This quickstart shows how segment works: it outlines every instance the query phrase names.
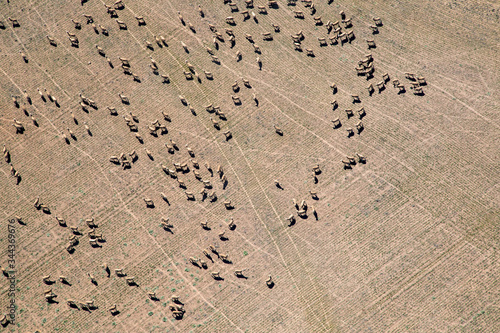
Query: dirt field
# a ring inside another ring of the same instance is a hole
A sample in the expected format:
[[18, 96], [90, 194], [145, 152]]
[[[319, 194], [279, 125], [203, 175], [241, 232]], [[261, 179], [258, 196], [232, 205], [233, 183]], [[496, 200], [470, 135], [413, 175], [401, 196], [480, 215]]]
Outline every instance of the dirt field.
[[[235, 0], [235, 11], [222, 0], [180, 1], [125, 0], [112, 18], [103, 4], [114, 5], [111, 1], [0, 0], [0, 120], [0, 142], [10, 154], [0, 160], [1, 265], [15, 281], [15, 319], [0, 331], [43, 332], [500, 332], [500, 161], [499, 3], [494, 1], [314, 1], [315, 13], [301, 0], [293, 6], [282, 0], [272, 9], [265, 0], [254, 0], [254, 8], [247, 9], [243, 0]], [[7, 277], [1, 279], [0, 315], [8, 313], [12, 298]], [[354, 32], [350, 41], [333, 43], [327, 22], [340, 21], [341, 33]], [[373, 78], [357, 74], [356, 67], [370, 53]], [[418, 95], [405, 72], [426, 79]], [[300, 218], [292, 200], [307, 202], [306, 215]], [[174, 170], [174, 162], [189, 166], [170, 177], [161, 166]], [[124, 153], [130, 169], [109, 161]], [[134, 76], [125, 74], [120, 58], [127, 58]], [[214, 24], [221, 38], [216, 46], [208, 24]], [[373, 17], [382, 19], [377, 34], [372, 34]], [[226, 263], [209, 249], [210, 244], [230, 260]], [[199, 78], [187, 80], [184, 72], [190, 72], [187, 61]], [[194, 265], [189, 258], [205, 260], [207, 269]], [[92, 218], [97, 226], [92, 237], [86, 220]], [[245, 34], [250, 34], [262, 52], [257, 53]], [[346, 27], [339, 12], [352, 19], [352, 27]], [[303, 33], [297, 52], [292, 36]], [[386, 72], [389, 76], [384, 90], [377, 89]], [[203, 184], [195, 175], [211, 184], [202, 198]], [[48, 303], [43, 295], [48, 288], [55, 297]], [[232, 29], [236, 40], [233, 48], [226, 28]], [[395, 79], [406, 88], [403, 94], [392, 84]], [[66, 250], [72, 235], [77, 238], [72, 251]], [[41, 277], [49, 275], [54, 284], [47, 285]], [[373, 39], [377, 47], [368, 50], [367, 41]], [[130, 104], [123, 104], [118, 94], [126, 95]], [[143, 199], [151, 199], [155, 206], [149, 209]], [[303, 11], [304, 19], [296, 18], [293, 11]], [[162, 228], [162, 217], [174, 227]], [[227, 16], [234, 17], [235, 25], [225, 23]], [[189, 201], [183, 192], [192, 192], [195, 199]], [[262, 40], [265, 32], [271, 32], [272, 40]], [[356, 161], [344, 168], [348, 155]], [[175, 294], [184, 305], [170, 302]], [[321, 171], [313, 177], [313, 167], [318, 164]], [[134, 162], [128, 154], [135, 150], [138, 157]], [[139, 25], [135, 16], [143, 16], [145, 24]], [[9, 271], [9, 260], [15, 260], [14, 271]], [[352, 95], [359, 95], [360, 103], [353, 104]], [[209, 108], [218, 105], [225, 116]], [[335, 129], [332, 122], [338, 117], [341, 125]], [[117, 18], [128, 26], [119, 30]], [[234, 103], [231, 95], [240, 97], [241, 104]], [[72, 47], [70, 33], [79, 41]], [[235, 270], [243, 270], [244, 277], [235, 276]], [[77, 226], [81, 233], [75, 235], [70, 228]], [[215, 63], [206, 47], [220, 60]], [[214, 279], [210, 273], [219, 272], [221, 279]], [[114, 274], [121, 267], [126, 277]], [[165, 133], [152, 122], [166, 126]], [[15, 252], [8, 252], [14, 238]], [[77, 30], [71, 19], [82, 23]], [[171, 139], [177, 144], [170, 154]], [[275, 285], [265, 284], [270, 275]], [[101, 265], [108, 264], [110, 277]], [[135, 286], [125, 279], [134, 276]], [[367, 158], [363, 164], [355, 153]], [[286, 220], [293, 213], [295, 224]], [[108, 311], [114, 304], [119, 313]], [[83, 14], [93, 16], [89, 24]], [[209, 231], [200, 225], [207, 220]], [[63, 227], [55, 217], [66, 220]], [[367, 114], [360, 119], [359, 108]]]

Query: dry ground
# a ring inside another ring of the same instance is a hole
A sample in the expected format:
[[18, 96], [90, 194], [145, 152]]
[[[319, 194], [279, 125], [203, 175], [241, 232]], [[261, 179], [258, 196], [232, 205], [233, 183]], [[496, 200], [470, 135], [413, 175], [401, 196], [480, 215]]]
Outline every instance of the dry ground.
[[[320, 47], [316, 37], [328, 37], [325, 26], [317, 26], [302, 1], [294, 8], [279, 0], [279, 7], [257, 15], [258, 23], [230, 10], [222, 1], [125, 0], [125, 9], [118, 11], [119, 19], [128, 24], [128, 30], [119, 30], [100, 0], [86, 2], [50, 0], [32, 1], [0, 0], [0, 19], [6, 26], [0, 33], [0, 141], [11, 151], [12, 163], [23, 178], [18, 186], [3, 158], [0, 164], [0, 194], [2, 267], [7, 266], [7, 220], [18, 214], [27, 224], [17, 226], [17, 324], [2, 329], [23, 332], [339, 332], [500, 332], [499, 271], [498, 259], [500, 226], [499, 148], [499, 5], [494, 1], [332, 1], [314, 1], [323, 22], [340, 20], [340, 9], [352, 18], [355, 40], [348, 44]], [[194, 149], [203, 179], [210, 179], [218, 196], [217, 202], [202, 201], [198, 192], [202, 187], [191, 172], [180, 176], [197, 199], [188, 202], [177, 182], [162, 171], [161, 165], [190, 161], [185, 145]], [[390, 83], [384, 91], [368, 96], [366, 78], [356, 75], [355, 66], [368, 52], [365, 40], [374, 37], [375, 84], [385, 72], [407, 86], [407, 92], [399, 95]], [[212, 244], [231, 257], [232, 265], [215, 258], [206, 271], [189, 264], [188, 257], [204, 258], [202, 250]], [[289, 228], [285, 218], [294, 212], [292, 198], [316, 206], [318, 221], [310, 214]], [[44, 301], [42, 275], [66, 275], [72, 286], [55, 283], [52, 287], [59, 303], [49, 304]], [[346, 118], [344, 108], [365, 108], [364, 131], [348, 139], [345, 129], [360, 120]], [[64, 250], [71, 230], [58, 225], [55, 215], [84, 230], [73, 255]], [[107, 240], [99, 249], [89, 246], [85, 219], [93, 217]], [[207, 23], [215, 24], [226, 40], [216, 52], [222, 64], [213, 63], [204, 46], [214, 47]], [[26, 108], [40, 123], [38, 128], [11, 102], [11, 95], [21, 96], [25, 89], [34, 101]], [[109, 162], [109, 157], [137, 150], [139, 157], [128, 171]], [[128, 286], [122, 277], [107, 277], [100, 265], [104, 262], [135, 277], [139, 286]], [[174, 320], [167, 305], [172, 294], [180, 296], [186, 311], [182, 320]], [[424, 96], [413, 95], [405, 71], [425, 76]], [[228, 115], [217, 131], [204, 107], [212, 102]], [[314, 59], [294, 50], [290, 34], [304, 31], [303, 46], [315, 50]], [[139, 143], [121, 117], [135, 113], [144, 144]], [[340, 160], [359, 151], [368, 161], [345, 171]], [[98, 308], [90, 311], [69, 308], [64, 301], [71, 298], [81, 301], [94, 300]], [[229, 182], [226, 188], [202, 164], [222, 165]], [[129, 58], [133, 72], [140, 76], [140, 84], [121, 72], [118, 56]], [[236, 46], [230, 49], [224, 18], [235, 16]], [[95, 33], [83, 19], [84, 12], [109, 29], [109, 36]], [[146, 126], [156, 119], [167, 126], [168, 133], [154, 138]], [[201, 83], [184, 79], [187, 59], [201, 75]], [[250, 33], [262, 50], [260, 71], [251, 45], [243, 36]], [[85, 113], [80, 106], [80, 93], [96, 101], [98, 108]], [[149, 69], [151, 55], [158, 64], [160, 74], [168, 74], [172, 80], [167, 85]], [[231, 97], [233, 80], [239, 80], [242, 105], [234, 106]], [[50, 90], [61, 106], [41, 100], [36, 88]], [[375, 15], [384, 20], [379, 34], [371, 36], [370, 26]], [[8, 311], [7, 280], [2, 282], [1, 313]], [[53, 211], [49, 216], [32, 207], [36, 196]], [[95, 43], [102, 47], [116, 66], [112, 69], [96, 52]], [[65, 31], [77, 33], [80, 48], [71, 47]], [[167, 216], [174, 227], [171, 234], [160, 227], [160, 219]], [[15, 134], [12, 118], [24, 122], [25, 134]], [[181, 149], [170, 155], [164, 145], [172, 138]], [[154, 35], [165, 35], [169, 46], [161, 48], [154, 43]], [[180, 23], [177, 11], [195, 26], [196, 34]], [[317, 162], [323, 171], [314, 185], [311, 169]], [[68, 127], [77, 135], [67, 145], [62, 138]], [[182, 94], [197, 112], [195, 117], [177, 97]], [[261, 32], [272, 31], [274, 41], [262, 41]], [[248, 279], [235, 278], [234, 269], [244, 269]], [[130, 98], [130, 105], [123, 105], [117, 95], [122, 92]], [[330, 121], [339, 116], [343, 127], [334, 130]], [[145, 208], [144, 197], [153, 198], [156, 208]], [[361, 103], [352, 107], [350, 94], [359, 94]], [[303, 10], [306, 19], [294, 19], [293, 10]], [[107, 311], [115, 303], [121, 313], [114, 317]], [[276, 285], [270, 290], [264, 281], [271, 274]], [[139, 27], [134, 15], [143, 15], [147, 24]], [[211, 279], [211, 271], [220, 271], [223, 281]], [[160, 301], [148, 300], [147, 292], [154, 290]], [[82, 21], [82, 30], [75, 30], [71, 18]], [[107, 106], [116, 106], [119, 116], [110, 116]], [[234, 232], [226, 227], [231, 217], [237, 223]], [[21, 26], [13, 28], [7, 17], [17, 18]], [[273, 132], [275, 123], [285, 131], [282, 137]], [[252, 89], [242, 86], [241, 77], [251, 80]], [[213, 72], [214, 81], [206, 80], [202, 70]], [[227, 142], [222, 132], [230, 129], [234, 137]], [[329, 85], [336, 81], [339, 90], [334, 97]], [[163, 120], [161, 110], [171, 114], [172, 123]], [[308, 190], [316, 190], [320, 200], [311, 200]], [[57, 40], [57, 48], [49, 45], [46, 34]], [[208, 232], [199, 226], [206, 219], [212, 227]], [[94, 274], [99, 285], [92, 285], [86, 273]], [[239, 63], [233, 59], [237, 49], [244, 55]], [[228, 198], [235, 209], [225, 210], [223, 203]], [[258, 108], [252, 103], [252, 92], [260, 99]], [[225, 230], [229, 240], [221, 241], [217, 235]], [[198, 3], [205, 10], [205, 18], [198, 16]], [[330, 102], [336, 98], [340, 107], [333, 111]], [[272, 23], [280, 24], [281, 32], [273, 33]], [[274, 187], [274, 178], [282, 182], [283, 190]], [[240, 12], [245, 10], [244, 1], [236, 0]], [[28, 56], [28, 64], [21, 61], [20, 50]], [[145, 39], [154, 44], [154, 51], [146, 48]], [[171, 205], [161, 199], [160, 192], [166, 193]], [[144, 147], [151, 151], [155, 160], [148, 159]], [[91, 128], [92, 137], [84, 130], [84, 122]], [[255, 6], [267, 4], [265, 0], [255, 0]], [[181, 40], [188, 46], [189, 54], [182, 49]]]

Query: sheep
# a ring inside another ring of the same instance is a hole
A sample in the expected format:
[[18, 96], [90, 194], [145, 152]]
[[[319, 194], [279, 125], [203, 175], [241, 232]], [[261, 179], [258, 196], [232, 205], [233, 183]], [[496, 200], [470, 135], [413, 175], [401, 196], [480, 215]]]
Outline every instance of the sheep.
[[228, 130], [222, 133], [225, 135], [226, 140], [229, 140], [232, 136], [232, 134], [230, 130]]
[[307, 7], [305, 8], [313, 6], [312, 0], [302, 0], [303, 4], [304, 2], [304, 7]]
[[221, 232], [218, 234], [218, 236], [219, 238], [224, 241], [225, 240], [227, 240], [227, 237], [225, 235], [225, 231]]
[[68, 299], [66, 302], [69, 307], [77, 307], [76, 301], [72, 300], [73, 299]]
[[385, 82], [383, 81], [381, 81], [377, 83], [376, 84], [378, 88], [379, 93], [385, 89]]
[[109, 34], [108, 30], [104, 27], [99, 24], [98, 26], [101, 31], [102, 34], [106, 36], [110, 35]]
[[210, 118], [210, 119], [214, 127], [218, 130], [220, 130], [220, 126], [217, 120], [216, 120], [211, 117]]
[[50, 280], [50, 275], [46, 275], [48, 276], [44, 276], [43, 275], [42, 280], [45, 284], [50, 284], [54, 282]]
[[125, 279], [128, 285], [134, 285], [136, 284], [135, 279], [136, 278], [132, 276], [130, 277], [125, 277]]
[[295, 224], [295, 218], [293, 214], [292, 214], [287, 218], [285, 219], [289, 222], [289, 226], [291, 226]]
[[264, 41], [269, 41], [273, 40], [273, 38], [270, 32], [263, 32], [265, 33], [261, 33], [262, 37]]
[[424, 94], [423, 89], [422, 87], [415, 87], [413, 91], [414, 94], [417, 95], [422, 95]]
[[383, 25], [382, 20], [378, 17], [373, 17], [373, 21], [375, 22], [376, 26], [381, 26]]
[[[224, 263], [228, 263], [229, 264], [233, 262], [228, 258], [228, 255], [224, 254], [220, 254], [219, 257]], [[225, 238], [223, 239], [228, 239], [226, 238]]]
[[39, 126], [37, 121], [35, 117], [32, 115], [30, 115], [30, 117], [34, 125], [38, 127]]
[[107, 264], [105, 263], [104, 262], [101, 266], [105, 271], [107, 274], [109, 278], [110, 276], [110, 270]]
[[214, 245], [209, 245], [210, 250], [215, 254], [218, 255], [218, 252]]
[[261, 52], [261, 51], [260, 47], [256, 44], [252, 44], [252, 45], [254, 48], [254, 52], [260, 54]]
[[[203, 229], [207, 230], [211, 230], [210, 229], [208, 225], [208, 221], [204, 221], [206, 222], [200, 222], [200, 226], [201, 225]], [[209, 256], [208, 255], [208, 252], [207, 254], [205, 250], [202, 251], [206, 254], [205, 255]]]
[[56, 100], [55, 96], [51, 95], [51, 93], [45, 89], [45, 91], [47, 95], [47, 96], [51, 102], [54, 102], [57, 106], [57, 98]]
[[388, 73], [383, 73], [385, 74], [382, 74], [383, 81], [386, 82], [390, 81], [390, 77]]
[[191, 257], [187, 260], [189, 260], [189, 262], [195, 266], [200, 267], [198, 263], [199, 259], [193, 258], [195, 257]]
[[[257, 6], [259, 14], [263, 14], [265, 15], [267, 14], [267, 10], [265, 6]], [[252, 16], [255, 21], [256, 19], [256, 17], [254, 12], [252, 12]]]
[[138, 22], [138, 24], [139, 26], [146, 25], [146, 23], [143, 17], [141, 16], [135, 16], [135, 17]]
[[417, 82], [410, 82], [411, 86], [412, 85], [411, 89], [415, 88], [420, 87], [420, 84]]
[[168, 46], [167, 42], [164, 36], [160, 35], [159, 38], [164, 46]]
[[230, 25], [236, 25], [235, 20], [234, 22], [234, 17], [230, 16], [228, 16], [227, 18], [226, 16], [225, 22]]
[[154, 203], [153, 200], [152, 200], [148, 198], [144, 198], [143, 200], [145, 201], [146, 205], [149, 209], [149, 207], [154, 207]]
[[181, 167], [180, 163], [173, 163], [174, 167], [176, 171], [182, 171], [182, 167]]
[[123, 2], [121, 1], [123, 0], [117, 0], [116, 2], [115, 0], [114, 7], [115, 9], [120, 10], [125, 8], [125, 6]]
[[374, 71], [374, 67], [372, 62], [371, 64], [364, 69], [364, 75], [366, 75], [366, 79], [369, 80], [372, 76]]
[[326, 38], [320, 37], [316, 38], [318, 39], [320, 46], [326, 46], [328, 45], [326, 41]]
[[353, 129], [351, 128], [347, 128], [346, 130], [348, 133], [348, 137], [352, 136], [353, 135], [354, 135]]
[[215, 64], [220, 64], [220, 61], [218, 57], [214, 55], [212, 55], [211, 58], [212, 58], [212, 62], [217, 63]]
[[6, 326], [10, 321], [8, 320], [6, 315], [2, 315], [0, 318], [0, 323], [2, 326]]
[[117, 19], [115, 20], [118, 25], [119, 29], [122, 30], [127, 30], [127, 24], [124, 22], [120, 20]]
[[15, 107], [18, 108], [20, 107], [19, 103], [17, 99], [17, 96], [12, 96], [12, 100]]
[[272, 277], [269, 275], [268, 279], [265, 280], [266, 284], [270, 289], [274, 284]]
[[234, 207], [234, 205], [232, 205], [230, 200], [228, 200], [224, 202], [224, 204], [225, 208], [229, 210], [229, 209], [233, 209]]
[[232, 12], [237, 12], [238, 10], [238, 8], [236, 4], [237, 3], [231, 2], [229, 4], [231, 11]]
[[182, 179], [177, 178], [177, 181], [179, 185], [179, 187], [184, 188], [186, 188], [186, 186], [184, 182], [185, 181], [180, 180]]
[[147, 48], [151, 50], [154, 51], [154, 47], [152, 43], [147, 40], [145, 41], [146, 45], [146, 49]]
[[118, 312], [117, 307], [115, 303], [112, 307], [108, 308], [108, 312], [109, 310], [112, 315], [116, 315], [119, 311]]
[[360, 119], [364, 117], [366, 113], [365, 112], [364, 107], [361, 107], [361, 108], [357, 110], [358, 114]]
[[251, 86], [249, 80], [242, 78], [242, 81], [245, 86], [245, 87], [250, 88], [251, 88]]
[[211, 272], [211, 276], [215, 279], [220, 279], [220, 273], [217, 271], [213, 271], [215, 272]]
[[300, 209], [307, 210], [307, 204], [305, 200], [302, 200], [302, 201], [300, 205]]
[[189, 50], [186, 44], [182, 41], [181, 40], [181, 45], [186, 53], [189, 53]]
[[17, 19], [14, 19], [10, 17], [8, 17], [8, 19], [11, 23], [14, 28], [16, 27], [20, 27], [20, 25]]
[[57, 217], [55, 217], [59, 224], [59, 225], [64, 226], [66, 225], [66, 223], [64, 219], [56, 216]]
[[300, 43], [294, 43], [294, 50], [301, 52], [302, 52], [302, 47]]
[[296, 35], [291, 35], [291, 37], [294, 43], [299, 43], [299, 44], [301, 43], [301, 39], [300, 36]]
[[419, 84], [420, 85], [426, 85], [426, 81], [424, 77], [423, 76], [419, 76], [418, 78], [417, 76], [417, 81]]
[[96, 24], [92, 22], [91, 25], [93, 29], [96, 34], [99, 34], [99, 30], [97, 28]]
[[321, 17], [322, 16], [316, 16], [318, 17], [313, 17], [314, 21], [315, 21], [315, 25], [323, 25], [323, 23]]
[[352, 99], [352, 103], [354, 104], [355, 103], [360, 103], [361, 101], [358, 95], [351, 95]]
[[376, 44], [375, 44], [374, 40], [366, 40], [368, 47], [368, 49], [375, 48], [376, 48]]
[[354, 32], [351, 30], [350, 29], [347, 33], [347, 39], [350, 41], [354, 40], [355, 38]]
[[259, 102], [258, 98], [257, 98], [255, 93], [252, 94], [252, 98], [254, 101], [256, 106], [260, 105], [259, 104]]
[[346, 109], [345, 111], [348, 118], [351, 118], [349, 117], [353, 116], [353, 112], [352, 109]]
[[364, 128], [363, 124], [360, 120], [357, 124], [356, 122], [356, 125], [355, 125], [359, 135], [360, 132], [361, 133]]
[[46, 37], [48, 40], [50, 44], [51, 45], [56, 47], [57, 45], [57, 43], [55, 39], [47, 35], [46, 36]]
[[94, 218], [89, 218], [85, 220], [85, 221], [88, 226], [88, 227], [93, 228], [97, 228], [97, 226], [94, 221]]
[[335, 110], [338, 106], [338, 102], [335, 100], [333, 100], [333, 101], [329, 103], [332, 105], [332, 109]]
[[231, 96], [233, 101], [235, 105], [239, 105], [241, 104], [241, 100], [238, 96], [232, 95]]
[[[37, 209], [41, 208], [40, 207], [40, 202], [39, 197], [37, 197], [34, 203], [34, 207]], [[4, 155], [5, 153], [5, 146], [4, 148]]]
[[25, 129], [22, 123], [18, 121], [15, 119], [14, 118], [14, 123], [12, 124], [16, 129], [16, 133], [20, 133], [21, 134], [23, 133]]
[[396, 87], [399, 89], [398, 94], [403, 93], [406, 91], [405, 88], [405, 86], [401, 84], [400, 84]]
[[287, 5], [290, 6], [294, 6], [296, 5], [296, 1], [298, 0], [287, 0]]
[[342, 164], [343, 162], [344, 168], [345, 169], [351, 169], [352, 167], [350, 161], [341, 160]]
[[345, 27], [347, 28], [352, 27], [352, 22], [351, 18], [347, 18], [349, 19], [343, 19], [342, 22], [343, 22]]
[[331, 82], [330, 87], [332, 90], [333, 94], [335, 94], [337, 92], [337, 88], [336, 83], [332, 83]]
[[280, 134], [278, 135], [283, 136], [283, 131], [276, 125], [274, 125], [274, 128], [277, 134]]
[[[316, 13], [316, 9], [314, 3], [312, 3], [312, 0], [309, 0], [305, 3], [310, 3], [309, 7], [310, 9], [310, 15], [314, 15]], [[306, 4], [305, 7], [307, 7]]]
[[307, 56], [313, 57], [315, 56], [313, 50], [311, 49], [306, 48], [306, 50], [305, 48]]
[[243, 270], [235, 270], [234, 273], [235, 276], [239, 278], [244, 278], [245, 276], [243, 274]]
[[253, 8], [253, 0], [245, 0], [246, 8]]
[[358, 154], [360, 153], [355, 153], [357, 156], [360, 163], [366, 163], [366, 158], [362, 155]]
[[314, 191], [309, 191], [310, 195], [311, 193], [311, 198], [315, 199], [313, 200], [318, 200], [318, 194]]
[[165, 230], [169, 230], [174, 227], [173, 226], [173, 225], [169, 223], [169, 219], [162, 218], [161, 221], [161, 225]]
[[370, 27], [372, 30], [372, 34], [378, 34], [379, 32], [379, 30], [377, 26], [375, 25], [370, 25]]
[[122, 103], [125, 104], [130, 104], [129, 98], [121, 93], [118, 94], [120, 98]]
[[346, 33], [342, 33], [337, 36], [340, 38], [340, 39], [342, 43], [342, 44], [347, 42], [349, 41], [348, 37]]
[[295, 10], [293, 11], [294, 13], [295, 18], [304, 19], [304, 13], [301, 11]]
[[194, 194], [191, 192], [186, 192], [188, 191], [184, 192], [187, 198], [187, 200], [195, 200]]
[[307, 216], [306, 210], [302, 209], [301, 209], [297, 211], [298, 216], [303, 217], [301, 218], [306, 218]]
[[368, 87], [365, 89], [367, 89], [370, 96], [373, 94], [374, 90], [373, 84], [371, 82]]
[[73, 22], [75, 29], [80, 30], [81, 28], [81, 23], [72, 19], [70, 20]]

